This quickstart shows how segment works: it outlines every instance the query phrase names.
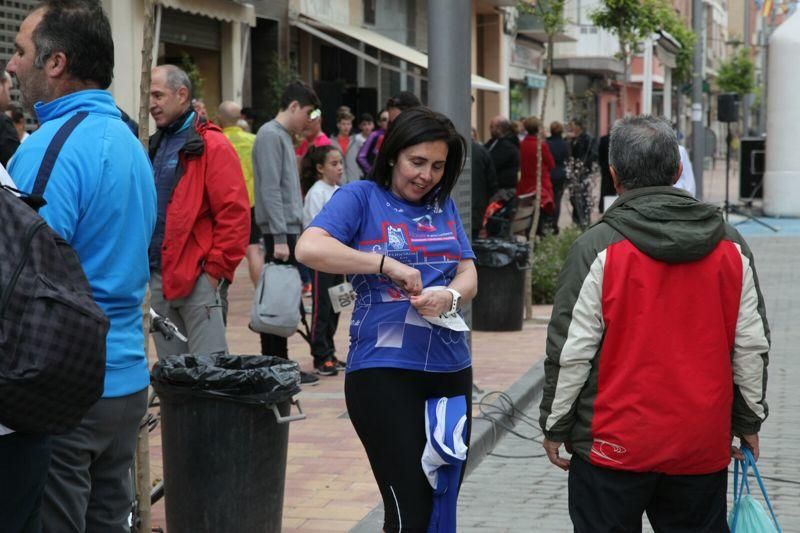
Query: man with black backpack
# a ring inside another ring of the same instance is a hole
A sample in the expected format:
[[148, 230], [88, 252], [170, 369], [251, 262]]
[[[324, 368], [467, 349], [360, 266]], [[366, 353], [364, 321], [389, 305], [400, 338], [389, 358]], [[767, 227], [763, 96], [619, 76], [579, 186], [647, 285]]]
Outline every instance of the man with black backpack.
[[[65, 428], [66, 433], [41, 438], [43, 451], [31, 465], [31, 471], [9, 480], [0, 469], [1, 485], [24, 495], [15, 509], [0, 506], [9, 516], [0, 516], [3, 531], [38, 531], [36, 501], [41, 493], [36, 468], [44, 465], [47, 474], [40, 516], [45, 530], [62, 533], [91, 531], [126, 532], [131, 500], [129, 474], [135, 451], [137, 432], [146, 410], [149, 375], [144, 349], [141, 308], [149, 276], [148, 249], [156, 217], [156, 194], [147, 154], [125, 125], [107, 88], [111, 85], [114, 62], [114, 45], [108, 18], [96, 0], [47, 0], [24, 20], [15, 41], [16, 52], [6, 68], [17, 79], [24, 104], [35, 111], [42, 126], [18, 149], [8, 169], [21, 192], [43, 195], [42, 219], [74, 250], [80, 260], [73, 269], [84, 271], [94, 299], [111, 324], [105, 342], [105, 380], [102, 398], [93, 404], [74, 429]], [[0, 465], [15, 460], [13, 455], [0, 458]], [[52, 449], [48, 471], [47, 441]], [[81, 343], [82, 330], [71, 333]], [[61, 390], [68, 397], [72, 391]]]

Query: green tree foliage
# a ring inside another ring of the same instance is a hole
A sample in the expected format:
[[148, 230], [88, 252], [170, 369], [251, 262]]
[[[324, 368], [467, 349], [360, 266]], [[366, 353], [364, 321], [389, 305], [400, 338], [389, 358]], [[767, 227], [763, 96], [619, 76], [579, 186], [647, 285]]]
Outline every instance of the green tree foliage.
[[542, 23], [543, 29], [549, 38], [565, 30], [566, 20], [564, 16], [564, 11], [566, 0], [539, 0], [533, 4], [523, 1], [518, 2], [518, 11], [535, 15]]
[[269, 60], [268, 69], [268, 82], [262, 89], [267, 103], [265, 111], [265, 117], [272, 117], [278, 112], [280, 105], [280, 100], [285, 87], [291, 82], [299, 78], [299, 76], [295, 68], [288, 61], [282, 61], [277, 53], [273, 53]]
[[620, 48], [619, 56], [621, 60], [626, 61], [636, 52], [636, 47], [648, 36], [659, 29], [659, 15], [663, 14], [660, 0], [603, 0], [601, 7], [591, 13], [590, 18], [594, 24], [611, 32], [617, 36]]
[[755, 80], [754, 65], [750, 57], [750, 52], [748, 48], [739, 48], [733, 56], [721, 63], [718, 71], [717, 82], [718, 87], [722, 92], [743, 95], [753, 92], [755, 87]]
[[693, 65], [693, 53], [696, 40], [696, 36], [686, 23], [675, 11], [670, 3], [663, 1], [661, 3], [660, 13], [658, 17], [661, 29], [668, 33], [678, 41], [681, 47], [677, 54], [676, 61], [677, 65], [673, 72], [673, 80], [678, 83], [684, 83], [691, 80]]
[[567, 254], [575, 241], [581, 234], [581, 230], [575, 226], [560, 230], [559, 234], [548, 233], [538, 241], [532, 260], [532, 283], [533, 303], [538, 304], [553, 304], [558, 276], [565, 262]]
[[[677, 40], [682, 47], [676, 56], [677, 67], [673, 73], [676, 82], [685, 82], [691, 78], [693, 48], [696, 36], [675, 11], [671, 3], [666, 0], [604, 0], [601, 7], [589, 15], [594, 24], [611, 32], [617, 36], [620, 48], [619, 58], [624, 64], [626, 81], [627, 79], [627, 63], [631, 56], [635, 54], [640, 43], [657, 30], [664, 30]], [[626, 100], [626, 95], [623, 91], [623, 100]]]
[[192, 87], [193, 98], [200, 100], [203, 99], [203, 81], [199, 68], [189, 54], [182, 52], [181, 59], [181, 67], [186, 73], [190, 80]]
[[[628, 64], [631, 57], [636, 53], [637, 47], [643, 40], [654, 32], [659, 26], [658, 20], [660, 0], [604, 0], [599, 8], [590, 14], [590, 18], [595, 25], [605, 29], [617, 36], [620, 50], [618, 57], [624, 65], [623, 84], [627, 86], [628, 74]], [[623, 115], [627, 113], [627, 89], [623, 89], [622, 94]]]

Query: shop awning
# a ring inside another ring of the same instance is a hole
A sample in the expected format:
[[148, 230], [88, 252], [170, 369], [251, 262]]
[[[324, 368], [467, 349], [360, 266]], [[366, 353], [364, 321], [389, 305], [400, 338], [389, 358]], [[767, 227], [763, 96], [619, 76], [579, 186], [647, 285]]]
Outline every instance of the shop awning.
[[[380, 63], [377, 59], [346, 43], [332, 36], [328, 31], [333, 31], [369, 45], [408, 63], [427, 69], [429, 64], [427, 55], [411, 47], [367, 29], [355, 26], [327, 21], [305, 16], [303, 18], [293, 19], [291, 24], [317, 37], [368, 61], [376, 64]], [[506, 91], [506, 86], [483, 77], [472, 74], [471, 79], [472, 89], [496, 92]]]
[[166, 7], [189, 13], [208, 17], [227, 22], [237, 22], [244, 23], [252, 27], [256, 27], [256, 16], [254, 6], [234, 0], [156, 0], [156, 3]]

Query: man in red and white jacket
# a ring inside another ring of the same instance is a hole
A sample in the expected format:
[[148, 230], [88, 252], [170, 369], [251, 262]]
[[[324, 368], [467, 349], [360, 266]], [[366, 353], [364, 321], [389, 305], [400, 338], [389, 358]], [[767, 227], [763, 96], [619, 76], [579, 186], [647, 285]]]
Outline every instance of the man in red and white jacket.
[[226, 353], [224, 305], [224, 285], [232, 282], [235, 270], [245, 253], [250, 236], [250, 206], [241, 166], [235, 150], [219, 128], [196, 114], [191, 105], [191, 83], [185, 72], [171, 64], [153, 68], [150, 95], [150, 110], [159, 131], [150, 140], [150, 156], [153, 164], [158, 201], [158, 214], [150, 250], [152, 308], [161, 315], [170, 318], [188, 339], [188, 343], [156, 336], [156, 348], [160, 358], [173, 354], [190, 353], [199, 354]]
[[[576, 241], [561, 272], [548, 333], [545, 388], [540, 409], [545, 449], [551, 462], [569, 472], [569, 510], [576, 532], [640, 531], [644, 511], [657, 531], [726, 531], [727, 469], [732, 455], [741, 456], [741, 450], [730, 447], [733, 434], [758, 457], [758, 432], [767, 415], [766, 372], [770, 342], [768, 322], [751, 251], [735, 229], [723, 221], [720, 210], [672, 187], [681, 173], [678, 145], [668, 122], [646, 116], [625, 119], [613, 127], [610, 143], [610, 170], [620, 198], [607, 210], [603, 218]], [[558, 456], [562, 443], [573, 453], [571, 460]]]

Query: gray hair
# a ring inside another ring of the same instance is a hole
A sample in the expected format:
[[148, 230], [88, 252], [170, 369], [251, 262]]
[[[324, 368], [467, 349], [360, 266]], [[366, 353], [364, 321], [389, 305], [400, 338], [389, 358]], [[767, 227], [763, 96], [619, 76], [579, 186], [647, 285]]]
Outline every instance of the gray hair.
[[177, 66], [170, 64], [166, 64], [155, 67], [160, 69], [165, 73], [166, 79], [166, 84], [169, 89], [173, 91], [176, 91], [182, 87], [187, 87], [189, 94], [189, 99], [192, 99], [192, 83], [187, 73]]
[[672, 185], [679, 169], [680, 156], [676, 137], [669, 123], [663, 119], [648, 115], [642, 115], [621, 119], [611, 129], [609, 151], [609, 163], [616, 171], [618, 179], [624, 189], [629, 190], [645, 187]]

